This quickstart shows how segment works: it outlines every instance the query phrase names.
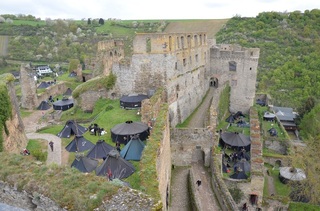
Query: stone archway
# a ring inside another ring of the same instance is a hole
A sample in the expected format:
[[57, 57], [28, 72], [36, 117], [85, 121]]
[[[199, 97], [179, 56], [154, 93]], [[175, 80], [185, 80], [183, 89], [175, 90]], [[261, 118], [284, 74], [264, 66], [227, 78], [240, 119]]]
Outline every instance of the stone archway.
[[209, 83], [210, 87], [218, 88], [218, 78], [214, 77], [211, 77], [210, 80], [210, 85]]

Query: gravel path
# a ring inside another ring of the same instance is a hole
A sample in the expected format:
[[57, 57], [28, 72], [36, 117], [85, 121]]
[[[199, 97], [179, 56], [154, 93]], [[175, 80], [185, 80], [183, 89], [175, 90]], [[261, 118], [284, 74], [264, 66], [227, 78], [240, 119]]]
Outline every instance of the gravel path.
[[48, 151], [47, 164], [55, 163], [59, 165], [61, 165], [62, 161], [61, 160], [61, 139], [57, 136], [50, 134], [48, 134], [36, 133], [37, 129], [38, 129], [47, 125], [49, 123], [46, 121], [49, 111], [51, 111], [52, 110], [42, 111], [36, 110], [32, 112], [32, 114], [24, 118], [23, 117], [23, 121], [25, 128], [26, 135], [28, 139], [43, 139], [48, 141], [48, 143], [51, 141], [54, 143], [53, 152], [48, 144]]

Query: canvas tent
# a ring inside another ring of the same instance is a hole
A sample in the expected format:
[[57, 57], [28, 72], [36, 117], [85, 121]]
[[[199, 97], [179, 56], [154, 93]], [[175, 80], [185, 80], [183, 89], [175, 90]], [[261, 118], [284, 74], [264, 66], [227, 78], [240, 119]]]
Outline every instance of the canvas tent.
[[61, 99], [63, 100], [59, 100], [53, 103], [53, 106], [54, 110], [60, 110], [64, 111], [69, 109], [73, 107], [74, 104], [73, 99]]
[[276, 115], [272, 113], [268, 112], [265, 112], [263, 118], [263, 120], [270, 121], [274, 121], [276, 117]]
[[71, 96], [72, 95], [72, 91], [71, 88], [68, 88], [63, 95], [67, 96]]
[[51, 84], [47, 82], [41, 82], [38, 86], [37, 88], [39, 89], [43, 89], [49, 87]]
[[133, 137], [125, 146], [121, 151], [120, 154], [120, 156], [126, 160], [132, 160], [139, 161], [141, 157], [143, 149], [144, 149], [145, 145], [138, 137]]
[[74, 121], [72, 120], [68, 120], [65, 125], [63, 129], [59, 132], [57, 136], [61, 138], [70, 138], [70, 136], [75, 135], [80, 135], [84, 134], [87, 130], [88, 129], [78, 124]]
[[81, 135], [76, 135], [74, 138], [65, 148], [68, 152], [80, 152], [88, 150], [94, 147], [95, 145], [93, 143], [86, 139]]
[[111, 129], [111, 137], [113, 142], [119, 142], [123, 144], [127, 144], [127, 142], [132, 138], [130, 137], [137, 134], [141, 141], [146, 140], [149, 135], [149, 129], [148, 125], [141, 122], [126, 121], [125, 123], [119, 124], [115, 126]]
[[120, 98], [120, 107], [126, 109], [136, 109], [141, 107], [141, 104], [142, 100], [147, 99], [148, 99], [148, 95], [138, 94], [132, 94], [130, 95], [125, 95]]
[[289, 181], [301, 181], [305, 179], [306, 179], [306, 175], [302, 169], [291, 167], [280, 167], [279, 178], [281, 182], [286, 183]]
[[74, 167], [78, 169], [79, 171], [84, 172], [91, 172], [96, 169], [96, 168], [98, 165], [98, 161], [91, 158], [88, 158], [84, 156], [76, 156], [76, 157], [72, 164], [71, 163], [71, 167]]
[[232, 113], [226, 120], [226, 122], [230, 123], [234, 123], [235, 119]]
[[37, 110], [46, 110], [50, 109], [51, 106], [50, 105], [47, 101], [42, 101], [38, 107], [37, 106]]
[[248, 152], [250, 149], [250, 147], [251, 141], [249, 137], [244, 135], [245, 134], [234, 132], [223, 132], [225, 133], [221, 133], [220, 140], [220, 144], [224, 146], [227, 145], [231, 146], [232, 147], [238, 147], [236, 148], [244, 147]]
[[245, 173], [244, 171], [240, 171], [235, 173], [231, 175], [230, 174], [230, 178], [235, 179], [247, 179], [248, 177]]
[[249, 162], [245, 159], [240, 160], [242, 161], [238, 161], [235, 165], [234, 163], [234, 167], [236, 167], [239, 172], [240, 169], [246, 173], [250, 172], [251, 166]]
[[106, 176], [108, 172], [108, 174], [112, 175], [108, 178], [114, 179], [116, 178], [121, 179], [129, 177], [129, 176], [135, 172], [135, 169], [133, 165], [128, 161], [122, 158], [117, 150], [114, 150], [110, 151], [107, 157], [101, 165], [96, 168], [96, 175], [101, 176]]
[[96, 159], [102, 159], [106, 157], [110, 151], [114, 149], [115, 148], [105, 142], [104, 140], [98, 140], [98, 141], [94, 147], [88, 152], [87, 157], [93, 158]]

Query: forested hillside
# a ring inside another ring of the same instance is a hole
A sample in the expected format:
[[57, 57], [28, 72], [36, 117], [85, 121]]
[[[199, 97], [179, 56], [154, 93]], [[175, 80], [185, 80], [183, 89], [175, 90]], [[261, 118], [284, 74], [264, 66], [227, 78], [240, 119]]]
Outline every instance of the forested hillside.
[[303, 168], [306, 171], [307, 179], [300, 184], [292, 184], [292, 191], [290, 196], [293, 201], [308, 202], [320, 205], [320, 186], [319, 182], [320, 168], [319, 162], [320, 140], [319, 126], [320, 110], [319, 100], [320, 94], [320, 10], [316, 9], [302, 13], [298, 11], [290, 13], [267, 12], [259, 14], [256, 18], [249, 18], [233, 17], [217, 35], [217, 43], [237, 43], [245, 47], [256, 47], [260, 48], [260, 56], [258, 70], [258, 88], [257, 92], [271, 94], [273, 104], [277, 106], [293, 107], [300, 115], [300, 133], [304, 141], [307, 145], [302, 152], [293, 152], [293, 165]]

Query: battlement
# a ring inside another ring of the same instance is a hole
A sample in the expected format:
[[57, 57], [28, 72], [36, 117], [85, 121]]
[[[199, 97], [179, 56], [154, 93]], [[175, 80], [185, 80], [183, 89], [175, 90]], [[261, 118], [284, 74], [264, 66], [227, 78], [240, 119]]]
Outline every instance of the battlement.
[[227, 58], [231, 59], [235, 58], [242, 59], [257, 59], [259, 58], [260, 50], [259, 48], [248, 48], [242, 47], [238, 45], [232, 45], [223, 44], [219, 45], [216, 45], [211, 48], [211, 58]]
[[152, 54], [156, 54], [171, 53], [181, 51], [189, 50], [202, 47], [207, 47], [207, 34], [204, 32], [198, 32], [196, 33], [152, 33], [154, 34], [143, 33], [137, 34], [133, 42], [133, 50], [135, 54], [143, 54], [147, 53]]

